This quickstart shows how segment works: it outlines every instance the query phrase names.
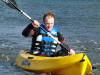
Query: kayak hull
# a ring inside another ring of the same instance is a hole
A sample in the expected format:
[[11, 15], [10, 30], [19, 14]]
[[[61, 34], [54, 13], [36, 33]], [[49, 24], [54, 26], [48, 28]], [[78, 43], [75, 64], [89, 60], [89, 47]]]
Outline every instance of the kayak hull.
[[90, 74], [92, 70], [92, 66], [88, 58], [85, 54], [82, 53], [70, 56], [66, 56], [52, 57], [48, 57], [38, 56], [32, 55], [27, 52], [27, 50], [21, 50], [18, 55], [16, 61], [16, 65], [19, 66], [19, 67], [24, 69], [27, 70], [39, 73], [50, 73], [56, 75], [81, 75]]

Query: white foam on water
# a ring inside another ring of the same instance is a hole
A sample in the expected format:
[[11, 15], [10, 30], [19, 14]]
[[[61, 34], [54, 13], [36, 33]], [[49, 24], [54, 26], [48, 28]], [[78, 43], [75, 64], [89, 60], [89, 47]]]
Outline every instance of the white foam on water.
[[94, 40], [90, 40], [89, 42], [94, 42], [92, 43], [97, 44], [99, 43]]
[[100, 63], [94, 63], [96, 64], [92, 64], [95, 65], [100, 66]]
[[76, 40], [76, 43], [81, 43], [81, 41], [80, 40]]
[[3, 43], [2, 42], [1, 46], [9, 46], [7, 45]]
[[8, 62], [10, 59], [7, 55], [3, 54], [1, 54], [1, 59], [4, 61]]
[[95, 48], [98, 49], [100, 50], [100, 48]]

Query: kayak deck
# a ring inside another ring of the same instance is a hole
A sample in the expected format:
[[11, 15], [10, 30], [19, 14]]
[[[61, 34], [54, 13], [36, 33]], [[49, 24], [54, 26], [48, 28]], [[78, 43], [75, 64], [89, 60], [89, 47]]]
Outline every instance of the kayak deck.
[[16, 65], [19, 66], [19, 67], [24, 69], [27, 70], [40, 73], [49, 73], [49, 72], [56, 75], [81, 75], [90, 74], [92, 70], [92, 66], [87, 56], [82, 53], [70, 56], [66, 56], [52, 57], [48, 57], [38, 56], [32, 55], [28, 53], [27, 54], [27, 50], [21, 50], [18, 55], [17, 59], [16, 60]]

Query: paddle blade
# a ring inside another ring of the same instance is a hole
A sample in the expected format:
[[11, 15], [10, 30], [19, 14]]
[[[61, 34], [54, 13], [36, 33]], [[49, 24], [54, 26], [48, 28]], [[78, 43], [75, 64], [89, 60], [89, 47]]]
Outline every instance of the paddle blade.
[[[15, 1], [16, 0], [1, 0], [6, 3], [6, 6], [7, 4], [10, 8], [17, 9], [14, 7], [16, 6], [17, 8], [17, 5]], [[14, 5], [15, 5], [15, 6], [14, 6]]]

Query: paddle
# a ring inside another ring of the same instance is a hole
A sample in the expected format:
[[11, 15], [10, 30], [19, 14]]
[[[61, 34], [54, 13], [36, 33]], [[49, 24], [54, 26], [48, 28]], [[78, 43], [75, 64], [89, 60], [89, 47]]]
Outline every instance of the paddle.
[[[29, 19], [33, 22], [32, 18], [27, 14], [25, 12], [18, 8], [16, 2], [13, 0], [1, 0], [6, 3], [10, 8], [18, 10], [20, 12]], [[65, 53], [67, 51], [68, 53], [68, 50], [65, 45], [64, 45], [59, 41], [56, 39], [55, 38], [55, 37], [50, 34], [44, 29], [41, 27], [41, 29], [43, 29], [48, 35], [49, 36], [53, 38], [57, 43], [65, 48], [64, 51]], [[97, 69], [94, 65], [92, 68], [93, 69]], [[65, 52], [65, 50], [66, 50], [66, 51]]]
[[[4, 2], [5, 2], [8, 6], [14, 9], [17, 9], [7, 0], [0, 0]], [[14, 4], [17, 8], [17, 5], [15, 1], [13, 0], [9, 0]]]
[[[22, 10], [18, 8], [16, 2], [13, 0], [2, 0], [5, 4], [6, 2], [6, 6], [7, 4], [10, 8], [15, 9], [25, 16], [31, 21], [33, 22], [32, 18], [26, 13]], [[42, 27], [40, 26], [41, 29], [45, 31], [48, 35], [49, 36], [52, 38], [60, 45], [64, 48], [64, 52], [62, 53], [68, 52], [68, 50], [65, 45], [64, 45], [53, 36]]]

